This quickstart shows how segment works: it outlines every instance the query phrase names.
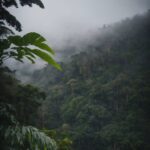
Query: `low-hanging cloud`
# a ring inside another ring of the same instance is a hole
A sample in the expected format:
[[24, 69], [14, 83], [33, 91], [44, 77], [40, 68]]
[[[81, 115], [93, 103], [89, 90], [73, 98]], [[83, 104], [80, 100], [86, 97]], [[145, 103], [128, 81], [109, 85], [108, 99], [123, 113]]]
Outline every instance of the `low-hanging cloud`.
[[38, 32], [42, 34], [47, 38], [49, 43], [53, 46], [60, 45], [65, 41], [71, 37], [78, 36], [84, 36], [84, 34], [90, 30], [96, 29], [104, 24], [109, 24], [134, 15], [138, 13], [142, 13], [150, 8], [150, 0], [43, 0], [44, 6], [45, 4], [45, 9], [41, 9], [35, 5], [31, 8], [27, 7], [21, 7], [18, 9], [11, 9], [11, 12], [21, 21], [23, 28], [24, 33], [32, 31]]
[[[140, 14], [147, 11], [150, 7], [150, 0], [43, 0], [44, 6], [45, 4], [45, 9], [42, 9], [37, 6], [33, 5], [33, 8], [28, 7], [12, 8], [10, 9], [11, 13], [15, 15], [22, 25], [23, 30], [22, 34], [33, 31], [40, 33], [45, 37], [46, 37], [47, 41], [54, 49], [60, 53], [61, 49], [63, 49], [66, 45], [70, 45], [72, 43], [76, 44], [75, 40], [76, 41], [80, 41], [87, 40], [87, 36], [88, 37], [100, 27], [106, 24], [110, 24], [118, 21], [135, 15], [136, 14]], [[38, 64], [41, 68], [40, 60]], [[61, 58], [60, 54], [57, 55]], [[34, 67], [37, 68], [39, 67]]]

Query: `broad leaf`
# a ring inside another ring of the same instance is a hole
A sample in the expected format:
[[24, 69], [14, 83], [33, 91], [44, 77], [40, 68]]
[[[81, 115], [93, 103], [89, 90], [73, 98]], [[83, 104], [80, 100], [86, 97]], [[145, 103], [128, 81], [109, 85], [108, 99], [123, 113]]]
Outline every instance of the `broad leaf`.
[[29, 32], [31, 33], [28, 33], [25, 35], [23, 37], [24, 42], [27, 44], [41, 43], [47, 40], [42, 36], [40, 34], [33, 32]]
[[47, 44], [43, 43], [41, 43], [37, 42], [33, 44], [36, 46], [38, 46], [36, 47], [43, 49], [41, 50], [45, 50], [49, 52], [54, 55], [55, 53], [54, 52]]
[[32, 53], [33, 53], [42, 59], [55, 67], [60, 70], [62, 70], [59, 64], [55, 62], [51, 56], [46, 53], [41, 51], [42, 50], [34, 49], [33, 48]]
[[17, 46], [23, 46], [24, 44], [22, 38], [23, 37], [16, 35], [18, 36], [9, 36], [9, 38], [8, 38], [11, 43]]

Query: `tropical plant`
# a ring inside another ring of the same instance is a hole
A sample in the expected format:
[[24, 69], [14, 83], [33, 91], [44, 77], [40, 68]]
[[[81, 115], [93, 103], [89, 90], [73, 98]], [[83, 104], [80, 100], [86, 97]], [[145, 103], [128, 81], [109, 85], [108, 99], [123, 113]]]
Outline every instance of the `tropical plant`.
[[38, 129], [31, 126], [21, 126], [14, 116], [14, 108], [12, 105], [8, 104], [1, 103], [0, 106], [0, 118], [2, 122], [1, 121], [0, 130], [0, 136], [2, 140], [0, 143], [3, 150], [7, 149], [12, 150], [52, 150], [56, 150], [57, 148], [55, 141], [49, 137], [44, 133], [38, 130]]
[[[56, 63], [52, 57], [54, 55], [54, 51], [44, 42], [46, 41], [44, 37], [37, 33], [33, 32], [27, 34], [22, 37], [18, 35], [14, 35], [13, 29], [19, 32], [22, 31], [21, 24], [8, 10], [9, 7], [14, 6], [17, 8], [19, 7], [18, 1], [21, 6], [29, 5], [28, 6], [32, 7], [32, 4], [37, 4], [39, 7], [44, 8], [44, 6], [41, 0], [18, 0], [20, 1], [14, 0], [1, 0], [0, 3], [0, 69], [3, 71], [0, 71], [0, 76], [8, 79], [5, 87], [2, 77], [0, 80], [1, 86], [7, 89], [0, 88], [5, 92], [0, 94], [0, 98], [4, 102], [0, 104], [0, 118], [1, 122], [0, 127], [0, 138], [2, 139], [0, 142], [0, 149], [7, 150], [45, 150], [55, 150], [57, 149], [55, 141], [42, 132], [35, 128], [31, 126], [22, 126], [17, 120], [14, 114], [14, 106], [10, 105], [12, 98], [16, 98], [13, 93], [10, 89], [13, 88], [13, 84], [8, 86], [9, 81], [13, 81], [11, 75], [4, 70], [3, 64], [5, 60], [9, 58], [13, 58], [19, 61], [23, 62], [25, 58], [29, 60], [34, 64], [36, 57], [39, 57], [56, 68], [60, 70], [61, 69], [60, 65]], [[14, 80], [15, 84], [18, 87], [18, 83]], [[9, 26], [13, 28], [14, 29], [9, 28]], [[16, 92], [15, 89], [12, 90]], [[10, 96], [5, 96], [8, 94]]]
[[54, 51], [45, 43], [46, 39], [44, 37], [37, 33], [33, 32], [29, 33], [28, 33], [22, 37], [18, 35], [14, 36], [10, 36], [6, 39], [1, 39], [0, 42], [1, 45], [0, 50], [0, 64], [2, 65], [4, 61], [5, 60], [9, 58], [13, 58], [19, 61], [23, 62], [24, 58], [26, 58], [32, 62], [33, 63], [35, 63], [35, 60], [36, 56], [41, 58], [42, 59], [55, 67], [60, 70], [61, 70], [61, 68], [59, 64], [55, 62], [53, 58], [52, 59], [52, 55], [54, 55]]
[[[13, 32], [8, 26], [10, 26], [14, 28], [15, 30], [20, 31], [22, 30], [21, 25], [21, 24], [16, 18], [16, 17], [11, 14], [7, 9], [8, 8], [12, 6], [18, 8], [18, 2], [15, 0], [9, 1], [11, 0], [2, 0], [4, 1], [0, 1], [0, 48], [0, 65], [2, 65], [4, 60], [10, 58], [14, 58], [19, 61], [23, 61], [23, 59], [24, 57], [31, 61], [33, 64], [36, 57], [34, 56], [38, 56], [39, 57], [48, 63], [60, 70], [62, 68], [53, 60], [52, 56], [54, 55], [54, 51], [45, 43], [46, 39], [44, 37], [37, 33], [33, 32], [27, 34], [22, 37], [18, 35], [12, 36], [9, 35], [14, 33]], [[19, 0], [20, 5], [23, 6], [27, 5], [31, 7], [32, 7], [32, 4], [35, 4], [42, 8], [44, 8], [44, 6], [41, 0], [29, 0], [27, 1], [23, 0]], [[31, 48], [32, 45], [35, 48]]]

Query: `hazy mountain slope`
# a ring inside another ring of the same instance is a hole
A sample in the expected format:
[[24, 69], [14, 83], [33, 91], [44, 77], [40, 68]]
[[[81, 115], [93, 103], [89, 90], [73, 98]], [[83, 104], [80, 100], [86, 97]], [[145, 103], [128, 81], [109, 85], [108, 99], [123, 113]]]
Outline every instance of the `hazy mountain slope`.
[[99, 31], [91, 43], [89, 43], [83, 51], [75, 55], [73, 55], [68, 63], [61, 63], [63, 70], [62, 72], [56, 70], [52, 67], [48, 66], [41, 70], [35, 72], [32, 78], [32, 82], [45, 90], [48, 95], [46, 102], [43, 104], [44, 116], [40, 116], [48, 128], [57, 128], [66, 127], [66, 134], [72, 137], [74, 145], [74, 149], [81, 150], [85, 149], [88, 150], [100, 150], [98, 149], [107, 150], [141, 150], [139, 149], [149, 150], [150, 146], [148, 141], [150, 135], [150, 131], [149, 127], [150, 123], [149, 115], [150, 113], [149, 109], [150, 103], [149, 99], [150, 97], [149, 77], [150, 73], [149, 69], [150, 65], [150, 11], [142, 16], [135, 16], [134, 18], [125, 20], [119, 23], [117, 23], [111, 26], [105, 27]]

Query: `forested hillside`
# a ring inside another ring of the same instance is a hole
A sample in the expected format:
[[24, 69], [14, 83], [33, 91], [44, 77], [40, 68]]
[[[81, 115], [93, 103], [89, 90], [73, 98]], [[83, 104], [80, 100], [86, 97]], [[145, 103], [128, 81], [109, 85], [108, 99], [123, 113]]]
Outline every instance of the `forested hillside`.
[[138, 15], [132, 18], [109, 26], [105, 26], [97, 32], [91, 43], [89, 43], [83, 51], [75, 55], [71, 56], [70, 60], [66, 63], [62, 62], [60, 63], [63, 69], [61, 72], [49, 66], [35, 72], [32, 76], [31, 82], [43, 89], [48, 96], [47, 97], [40, 107], [40, 112], [38, 116], [38, 123], [40, 127], [45, 127], [49, 129], [55, 129], [59, 131], [63, 131], [73, 142], [72, 146], [74, 150], [150, 150], [150, 145], [149, 141], [150, 137], [150, 99], [150, 69], [150, 11], [149, 11], [143, 15]]

